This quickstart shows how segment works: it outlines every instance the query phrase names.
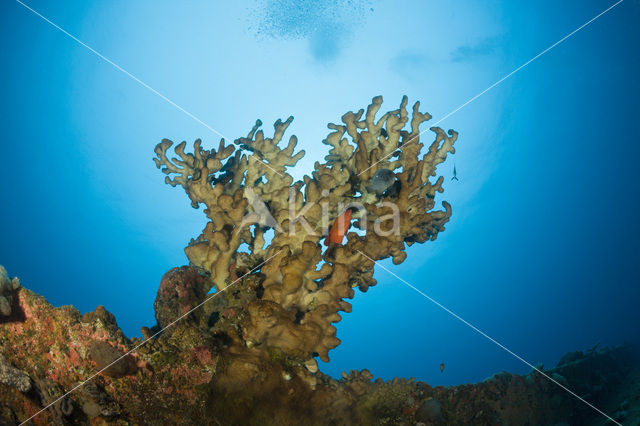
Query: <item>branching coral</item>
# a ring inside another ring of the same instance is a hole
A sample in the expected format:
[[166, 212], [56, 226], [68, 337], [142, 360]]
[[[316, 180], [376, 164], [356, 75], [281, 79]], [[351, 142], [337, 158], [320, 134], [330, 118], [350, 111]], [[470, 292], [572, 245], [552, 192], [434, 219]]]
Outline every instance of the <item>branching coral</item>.
[[[173, 186], [182, 186], [196, 208], [203, 203], [209, 221], [200, 236], [190, 242], [185, 251], [191, 263], [210, 272], [213, 284], [219, 292], [235, 278], [259, 266], [252, 274], [260, 275], [262, 292], [247, 308], [247, 314], [242, 323], [242, 338], [248, 346], [275, 347], [304, 361], [315, 355], [328, 362], [328, 351], [340, 344], [333, 324], [341, 319], [339, 312], [350, 312], [352, 306], [344, 300], [354, 297], [354, 286], [364, 291], [377, 282], [373, 278], [374, 261], [390, 257], [399, 265], [406, 257], [405, 246], [435, 239], [451, 216], [451, 207], [443, 201], [444, 211], [434, 211], [436, 192], [442, 192], [442, 176], [432, 183], [430, 179], [449, 153], [453, 153], [457, 133], [432, 127], [435, 137], [426, 154], [421, 157], [420, 124], [432, 118], [429, 114], [419, 112], [419, 101], [414, 104], [411, 116], [407, 110], [407, 96], [403, 97], [400, 107], [375, 118], [382, 105], [382, 96], [374, 97], [366, 111], [349, 112], [342, 116], [342, 124], [328, 124], [332, 131], [323, 142], [332, 147], [324, 162], [316, 162], [312, 174], [295, 183], [286, 169], [295, 165], [305, 151], [294, 152], [298, 140], [292, 135], [285, 149], [278, 146], [293, 117], [275, 123], [274, 137], [268, 138], [259, 129], [262, 123], [258, 120], [247, 136], [227, 145], [223, 139], [217, 150], [204, 150], [199, 139], [194, 144], [194, 153], [185, 153], [185, 141], [174, 147], [178, 158], [168, 159], [167, 152], [173, 142], [165, 139], [155, 147], [155, 163], [167, 176], [164, 181]], [[325, 251], [320, 243], [329, 226], [350, 204], [360, 208], [354, 215], [354, 225], [360, 231], [348, 233], [346, 244], [333, 246]], [[382, 193], [371, 190], [370, 181], [380, 169], [394, 171], [396, 180], [392, 188]], [[265, 232], [270, 228], [276, 228], [273, 238], [265, 248]], [[248, 250], [239, 250], [246, 243]]]

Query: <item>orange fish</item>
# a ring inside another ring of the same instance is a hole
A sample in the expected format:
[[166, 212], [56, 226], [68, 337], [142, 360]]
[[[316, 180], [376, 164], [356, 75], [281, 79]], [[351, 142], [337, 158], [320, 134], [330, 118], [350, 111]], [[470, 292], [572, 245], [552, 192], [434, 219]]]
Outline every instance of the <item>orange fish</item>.
[[442, 363], [440, 365], [440, 371], [443, 372], [445, 365], [446, 364]]
[[351, 225], [352, 210], [348, 209], [336, 218], [334, 222], [329, 231], [329, 233], [325, 240], [324, 244], [328, 246], [330, 242], [331, 243], [342, 244], [343, 239]]

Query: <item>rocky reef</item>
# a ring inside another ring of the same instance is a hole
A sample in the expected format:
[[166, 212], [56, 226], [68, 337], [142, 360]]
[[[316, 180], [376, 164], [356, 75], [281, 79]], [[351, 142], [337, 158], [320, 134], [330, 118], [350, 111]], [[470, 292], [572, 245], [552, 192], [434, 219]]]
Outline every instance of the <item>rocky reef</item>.
[[[191, 264], [172, 269], [162, 277], [154, 305], [157, 324], [142, 328], [143, 338], [126, 338], [113, 316], [103, 306], [83, 315], [72, 307], [54, 307], [0, 270], [0, 424], [170, 424], [255, 425], [438, 424], [587, 424], [603, 419], [599, 414], [536, 371], [524, 376], [501, 373], [479, 384], [436, 388], [412, 379], [376, 380], [368, 370], [351, 371], [338, 380], [319, 372], [316, 357], [328, 362], [329, 352], [339, 344], [334, 325], [342, 312], [350, 312], [355, 287], [364, 292], [377, 283], [373, 277], [375, 261], [391, 257], [395, 265], [405, 261], [407, 246], [434, 240], [452, 215], [451, 207], [443, 201], [443, 210], [434, 210], [436, 192], [442, 192], [443, 178], [430, 179], [453, 148], [458, 133], [432, 127], [435, 138], [421, 157], [420, 124], [432, 118], [415, 103], [409, 115], [406, 96], [398, 108], [376, 117], [383, 101], [376, 96], [366, 110], [344, 113], [341, 124], [328, 124], [331, 132], [323, 142], [332, 147], [322, 163], [316, 162], [312, 173], [296, 183], [286, 169], [296, 164], [305, 152], [294, 152], [298, 140], [292, 135], [285, 149], [278, 146], [293, 118], [275, 122], [273, 137], [265, 137], [258, 120], [247, 136], [206, 151], [197, 139], [191, 153], [185, 152], [186, 142], [175, 145], [176, 158], [169, 158], [172, 141], [164, 140], [156, 146], [154, 160], [169, 185], [183, 187], [195, 209], [202, 205], [209, 222], [184, 250]], [[625, 420], [637, 418], [638, 389], [624, 386], [636, 372], [630, 347], [571, 353], [546, 374]], [[629, 397], [620, 401], [616, 390], [623, 388]]]
[[[602, 416], [535, 371], [523, 376], [501, 372], [480, 383], [449, 387], [435, 387], [410, 379], [377, 380], [366, 370], [345, 372], [340, 379], [333, 379], [300, 360], [274, 348], [263, 351], [236, 344], [243, 323], [249, 316], [246, 303], [260, 283], [250, 281], [236, 292], [211, 300], [206, 309], [196, 311], [130, 354], [123, 356], [140, 344], [140, 339], [126, 339], [118, 327], [115, 318], [102, 307], [83, 315], [72, 307], [53, 307], [44, 299], [24, 287], [14, 290], [15, 312], [0, 321], [0, 425], [17, 425], [39, 412], [27, 424], [47, 425], [52, 424], [173, 424], [254, 425], [277, 424], [344, 425], [348, 424], [429, 425], [594, 425], [607, 424]], [[544, 371], [624, 424], [640, 424], [640, 373], [636, 353], [628, 346], [568, 353], [555, 368]], [[162, 280], [156, 304], [173, 288], [190, 298], [209, 279], [193, 267], [180, 267], [169, 271]], [[124, 357], [83, 385], [77, 386], [120, 357]], [[172, 307], [180, 310], [180, 301]]]
[[4, 267], [0, 265], [0, 318], [10, 316], [12, 311], [13, 299], [13, 292], [20, 287], [20, 283], [19, 279], [15, 277], [12, 279], [10, 279]]

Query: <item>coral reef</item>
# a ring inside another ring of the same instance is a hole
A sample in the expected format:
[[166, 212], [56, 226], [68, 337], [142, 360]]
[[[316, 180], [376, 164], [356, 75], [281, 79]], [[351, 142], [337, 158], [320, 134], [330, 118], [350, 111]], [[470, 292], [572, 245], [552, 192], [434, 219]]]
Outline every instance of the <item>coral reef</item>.
[[[298, 140], [292, 135], [285, 149], [278, 146], [293, 117], [275, 123], [273, 138], [264, 137], [259, 119], [246, 137], [240, 138], [228, 146], [222, 139], [217, 150], [204, 150], [199, 139], [194, 144], [194, 153], [185, 153], [185, 141], [174, 147], [178, 158], [171, 160], [166, 156], [172, 141], [164, 140], [155, 147], [155, 164], [167, 175], [166, 182], [173, 186], [182, 185], [195, 208], [202, 204], [209, 221], [200, 236], [190, 242], [185, 251], [192, 265], [202, 268], [210, 274], [213, 285], [219, 292], [231, 283], [232, 270], [238, 275], [248, 272], [261, 276], [261, 296], [248, 305], [247, 318], [242, 327], [242, 336], [248, 345], [266, 345], [308, 361], [316, 354], [324, 361], [329, 361], [328, 352], [339, 344], [333, 324], [341, 319], [339, 312], [351, 312], [351, 305], [343, 299], [353, 298], [355, 286], [365, 291], [376, 282], [373, 278], [374, 261], [391, 257], [396, 265], [406, 259], [405, 245], [435, 239], [451, 215], [451, 207], [445, 202], [443, 211], [433, 211], [435, 192], [442, 192], [442, 176], [433, 183], [429, 179], [435, 175], [435, 169], [453, 149], [458, 133], [434, 127], [435, 139], [421, 159], [420, 124], [432, 118], [429, 114], [419, 112], [419, 101], [414, 104], [411, 117], [407, 110], [407, 97], [403, 98], [400, 107], [375, 118], [382, 105], [382, 96], [374, 97], [366, 111], [348, 112], [342, 116], [343, 125], [328, 124], [332, 131], [323, 142], [332, 147], [324, 163], [315, 162], [313, 175], [295, 183], [285, 168], [295, 165], [305, 151], [294, 153]], [[326, 235], [328, 223], [332, 223], [347, 206], [359, 206], [354, 226], [363, 233], [350, 232], [347, 243], [323, 252], [320, 240]], [[267, 207], [274, 220], [275, 235], [266, 247], [264, 234], [269, 228], [264, 219], [265, 211], [256, 211], [251, 200], [257, 198]], [[395, 191], [385, 191], [395, 179]], [[382, 175], [390, 184], [381, 186]], [[238, 250], [242, 244], [247, 244], [247, 251]]]
[[[307, 368], [281, 351], [267, 354], [233, 343], [234, 332], [242, 321], [242, 313], [236, 310], [256, 287], [212, 300], [211, 312], [220, 312], [209, 333], [204, 316], [190, 316], [129, 355], [135, 362], [135, 368], [119, 370], [118, 374], [104, 372], [82, 386], [76, 387], [100, 368], [94, 354], [96, 341], [124, 354], [139, 344], [141, 340], [124, 338], [113, 317], [102, 307], [83, 315], [71, 307], [54, 308], [43, 298], [24, 288], [17, 289], [15, 306], [22, 314], [0, 324], [0, 424], [14, 425], [26, 420], [50, 404], [54, 404], [30, 420], [28, 424], [134, 424], [289, 425], [298, 424], [321, 425], [359, 424], [416, 425], [493, 425], [498, 424], [605, 425], [603, 417], [535, 371], [523, 376], [501, 372], [480, 383], [450, 387], [432, 387], [423, 382], [403, 379], [381, 380], [366, 370], [347, 372], [338, 380]], [[573, 352], [562, 359], [558, 366], [544, 371], [626, 425], [640, 423], [640, 370], [636, 351], [629, 347]], [[177, 287], [192, 288], [199, 279], [189, 267], [170, 272], [171, 280]], [[65, 392], [77, 389], [65, 397]]]
[[[293, 135], [284, 149], [278, 146], [293, 118], [275, 122], [273, 138], [264, 137], [258, 120], [247, 136], [206, 151], [197, 139], [193, 153], [185, 153], [185, 141], [175, 146], [176, 159], [167, 157], [172, 141], [164, 140], [155, 147], [155, 164], [166, 174], [166, 183], [184, 188], [194, 208], [203, 205], [208, 221], [202, 233], [184, 249], [191, 265], [170, 269], [162, 278], [154, 305], [157, 324], [142, 328], [143, 339], [124, 336], [113, 315], [101, 306], [83, 315], [71, 306], [53, 308], [46, 300], [23, 287], [0, 266], [0, 424], [110, 424], [315, 425], [372, 424], [406, 425], [423, 424], [587, 424], [601, 420], [601, 416], [535, 371], [523, 377], [502, 372], [479, 384], [435, 388], [412, 379], [376, 380], [368, 370], [352, 371], [337, 380], [319, 372], [315, 357], [328, 361], [329, 351], [339, 344], [333, 324], [341, 320], [340, 312], [350, 312], [355, 286], [364, 292], [373, 284], [374, 261], [391, 257], [395, 264], [405, 261], [405, 247], [435, 239], [451, 216], [451, 206], [443, 202], [444, 210], [434, 210], [436, 192], [443, 192], [441, 177], [432, 182], [436, 167], [453, 149], [458, 133], [431, 127], [436, 137], [421, 157], [420, 124], [432, 118], [415, 104], [409, 115], [406, 96], [399, 107], [376, 118], [383, 99], [376, 96], [366, 110], [343, 114], [342, 124], [328, 124], [331, 132], [323, 142], [331, 147], [324, 162], [315, 162], [313, 173], [296, 182], [287, 172], [305, 153], [295, 151], [297, 140]], [[640, 373], [630, 347], [571, 353], [546, 373], [629, 422], [637, 420], [640, 391], [629, 380]]]

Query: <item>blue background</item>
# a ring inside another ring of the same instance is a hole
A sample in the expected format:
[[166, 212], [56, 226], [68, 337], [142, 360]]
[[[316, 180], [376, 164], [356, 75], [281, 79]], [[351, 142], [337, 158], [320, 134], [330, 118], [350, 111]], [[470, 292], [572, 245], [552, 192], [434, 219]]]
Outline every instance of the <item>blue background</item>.
[[[452, 2], [296, 1], [198, 2], [49, 2], [32, 0], [27, 4], [217, 130], [215, 134], [13, 0], [0, 3], [1, 98], [0, 185], [0, 264], [55, 305], [72, 304], [84, 313], [101, 304], [114, 313], [128, 336], [139, 335], [139, 327], [155, 323], [152, 306], [162, 273], [186, 262], [182, 247], [204, 227], [204, 214], [191, 208], [184, 193], [165, 184], [151, 160], [155, 144], [165, 137], [178, 141], [202, 138], [206, 147], [247, 134], [257, 117], [263, 120], [268, 135], [276, 118], [296, 117], [287, 134], [296, 134], [307, 154], [292, 173], [300, 178], [325, 151], [326, 123], [338, 121], [344, 112], [366, 107], [374, 95], [384, 96], [383, 111], [396, 108], [405, 93], [436, 121], [612, 4], [608, 1], [535, 2], [462, 0]], [[638, 338], [640, 283], [638, 137], [640, 50], [640, 3], [628, 0], [441, 123], [460, 132], [456, 154], [437, 170], [446, 177], [445, 193], [437, 197], [453, 204], [453, 218], [436, 242], [411, 246], [406, 263], [385, 266], [531, 363], [551, 366], [566, 352]], [[320, 369], [335, 376], [343, 370], [369, 368], [377, 377], [412, 376], [436, 385], [479, 381], [498, 371], [528, 372], [528, 367], [378, 267], [378, 285], [353, 300], [354, 309], [337, 325], [342, 344], [330, 353], [332, 361]], [[455, 160], [460, 182], [449, 182]]]

